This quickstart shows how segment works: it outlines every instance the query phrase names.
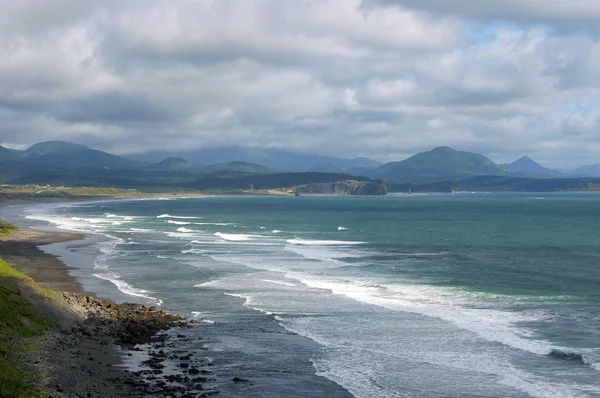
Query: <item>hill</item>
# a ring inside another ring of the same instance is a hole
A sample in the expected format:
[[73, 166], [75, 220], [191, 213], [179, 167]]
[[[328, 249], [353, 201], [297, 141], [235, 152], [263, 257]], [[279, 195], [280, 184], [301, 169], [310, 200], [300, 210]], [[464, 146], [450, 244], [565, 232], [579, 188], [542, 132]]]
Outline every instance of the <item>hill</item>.
[[442, 181], [420, 184], [416, 183], [394, 184], [388, 184], [388, 190], [391, 192], [410, 192], [414, 193], [423, 192], [458, 192], [462, 191], [469, 192], [545, 192], [576, 191], [596, 191], [600, 190], [600, 179], [586, 178], [529, 178], [506, 176], [500, 176], [482, 175], [455, 181]]
[[132, 160], [156, 163], [161, 160], [170, 157], [179, 157], [193, 164], [215, 164], [236, 161], [258, 164], [276, 170], [299, 171], [306, 171], [320, 164], [331, 164], [342, 170], [358, 167], [373, 169], [382, 164], [368, 158], [344, 159], [313, 154], [305, 154], [284, 150], [268, 148], [233, 147], [219, 147], [184, 151], [152, 151], [141, 154], [129, 155], [128, 158]]
[[0, 160], [17, 160], [20, 158], [12, 151], [2, 146], [0, 146]]
[[147, 166], [147, 170], [168, 171], [190, 171], [195, 167], [189, 163], [185, 160], [181, 158], [175, 157], [170, 157], [148, 167]]
[[232, 161], [233, 162], [221, 163], [204, 167], [202, 173], [206, 175], [215, 176], [242, 175], [263, 174], [273, 173], [274, 170], [258, 164], [248, 162]]
[[133, 161], [101, 151], [89, 148], [85, 146], [61, 141], [49, 141], [35, 144], [19, 154], [21, 159], [28, 162], [47, 165], [69, 168], [91, 167], [95, 168], [126, 169], [140, 168], [145, 164]]
[[556, 170], [549, 169], [543, 166], [536, 162], [528, 156], [524, 156], [519, 159], [511, 163], [506, 164], [502, 164], [499, 166], [512, 173], [520, 173], [531, 176], [562, 176], [563, 174]]
[[430, 176], [443, 177], [458, 176], [481, 175], [503, 175], [507, 173], [495, 163], [483, 155], [468, 152], [458, 151], [448, 147], [439, 147], [429, 151], [420, 153], [402, 161], [387, 163], [371, 172], [370, 175], [385, 178], [396, 178], [406, 176]]
[[569, 174], [573, 176], [588, 177], [600, 177], [600, 164], [592, 164], [594, 165], [590, 165], [582, 166], [578, 168], [570, 173]]

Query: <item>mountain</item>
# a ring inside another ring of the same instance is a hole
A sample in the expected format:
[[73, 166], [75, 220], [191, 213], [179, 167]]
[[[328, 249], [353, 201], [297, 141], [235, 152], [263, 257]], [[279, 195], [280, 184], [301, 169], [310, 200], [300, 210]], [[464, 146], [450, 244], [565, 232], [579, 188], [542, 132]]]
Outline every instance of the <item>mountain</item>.
[[184, 159], [177, 157], [169, 157], [157, 163], [152, 165], [147, 168], [148, 170], [171, 171], [190, 171], [194, 167]]
[[319, 164], [307, 170], [309, 172], [313, 172], [332, 173], [343, 173], [344, 169], [331, 163], [322, 163], [324, 164]]
[[26, 150], [20, 153], [21, 159], [28, 162], [62, 167], [73, 168], [90, 167], [95, 168], [126, 169], [139, 168], [143, 166], [143, 163], [132, 161], [121, 157], [97, 150], [91, 149], [85, 146], [61, 141], [49, 141], [35, 144]]
[[499, 166], [512, 173], [521, 173], [526, 175], [535, 176], [561, 176], [564, 174], [556, 170], [549, 169], [540, 165], [528, 156], [524, 156], [519, 159], [511, 163], [507, 164], [502, 164]]
[[258, 164], [247, 162], [233, 161], [235, 162], [220, 163], [204, 167], [202, 173], [208, 175], [213, 176], [241, 175], [262, 174], [274, 173], [273, 170]]
[[0, 146], [0, 160], [18, 160], [19, 156], [9, 149], [2, 146]]
[[573, 176], [588, 177], [600, 177], [600, 164], [592, 164], [594, 165], [590, 165], [582, 166], [578, 168], [570, 173], [569, 174]]
[[312, 154], [303, 154], [284, 150], [265, 148], [233, 147], [218, 147], [220, 148], [198, 149], [187, 151], [153, 151], [141, 154], [129, 155], [128, 159], [139, 161], [155, 163], [169, 157], [180, 157], [193, 164], [216, 164], [225, 162], [238, 161], [259, 164], [272, 169], [280, 170], [305, 171], [321, 164], [331, 164], [343, 170], [359, 167], [374, 169], [382, 164], [368, 158], [344, 159]]
[[468, 152], [458, 151], [448, 147], [439, 147], [429, 151], [420, 153], [402, 161], [387, 163], [371, 172], [371, 176], [387, 178], [395, 178], [405, 176], [437, 176], [442, 177], [459, 176], [482, 175], [502, 175], [507, 173], [495, 163], [483, 155]]

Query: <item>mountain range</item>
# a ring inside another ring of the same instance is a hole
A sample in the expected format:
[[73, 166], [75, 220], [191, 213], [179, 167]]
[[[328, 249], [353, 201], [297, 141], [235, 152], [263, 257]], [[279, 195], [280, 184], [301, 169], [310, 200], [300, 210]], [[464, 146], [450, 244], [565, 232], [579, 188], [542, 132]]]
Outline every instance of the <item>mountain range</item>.
[[278, 149], [229, 147], [178, 152], [155, 151], [141, 155], [123, 157], [71, 143], [59, 141], [49, 141], [36, 144], [25, 150], [13, 150], [0, 146], [0, 182], [18, 182], [43, 180], [52, 176], [53, 181], [93, 181], [100, 183], [119, 180], [125, 185], [127, 180], [147, 184], [184, 183], [209, 178], [225, 178], [261, 175], [293, 173], [297, 177], [299, 172], [308, 172], [313, 176], [322, 173], [347, 177], [352, 175], [399, 184], [406, 183], [431, 183], [437, 181], [454, 181], [475, 176], [493, 176], [535, 178], [581, 177], [600, 177], [600, 164], [581, 167], [568, 175], [542, 166], [527, 156], [507, 164], [497, 164], [481, 154], [454, 150], [448, 147], [439, 147], [412, 156], [407, 159], [383, 164], [368, 158], [344, 159], [312, 154], [302, 154]]

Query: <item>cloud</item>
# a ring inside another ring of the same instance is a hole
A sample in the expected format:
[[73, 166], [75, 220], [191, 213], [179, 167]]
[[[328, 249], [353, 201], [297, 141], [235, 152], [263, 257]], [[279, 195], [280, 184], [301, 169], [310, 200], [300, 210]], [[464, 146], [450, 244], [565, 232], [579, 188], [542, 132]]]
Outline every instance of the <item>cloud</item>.
[[127, 2], [62, 0], [53, 1], [27, 0], [19, 2], [0, 1], [0, 129], [0, 144], [23, 147], [43, 140], [64, 139], [123, 154], [148, 150], [210, 147], [226, 145], [270, 146], [346, 157], [369, 156], [382, 160], [396, 160], [441, 144], [484, 153], [503, 163], [526, 153], [553, 167], [600, 162], [600, 148], [592, 143], [600, 137], [600, 41], [592, 30], [565, 28], [588, 25], [599, 13], [597, 2], [540, 2], [453, 0], [390, 1], [382, 0], [132, 0]]

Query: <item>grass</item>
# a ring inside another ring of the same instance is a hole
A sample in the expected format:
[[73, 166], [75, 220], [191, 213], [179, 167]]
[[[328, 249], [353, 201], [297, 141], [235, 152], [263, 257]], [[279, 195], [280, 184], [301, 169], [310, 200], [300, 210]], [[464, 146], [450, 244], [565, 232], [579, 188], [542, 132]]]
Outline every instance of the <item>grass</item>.
[[39, 397], [41, 392], [35, 389], [29, 381], [31, 375], [23, 374], [15, 365], [18, 360], [18, 352], [28, 348], [24, 340], [30, 337], [38, 336], [51, 329], [56, 327], [56, 324], [38, 314], [30, 303], [21, 296], [20, 287], [25, 284], [44, 295], [50, 294], [49, 290], [39, 288], [32, 279], [22, 274], [0, 259], [0, 397], [10, 398], [17, 397]]
[[0, 237], [4, 236], [13, 231], [17, 229], [16, 227], [10, 224], [6, 223], [0, 222]]

